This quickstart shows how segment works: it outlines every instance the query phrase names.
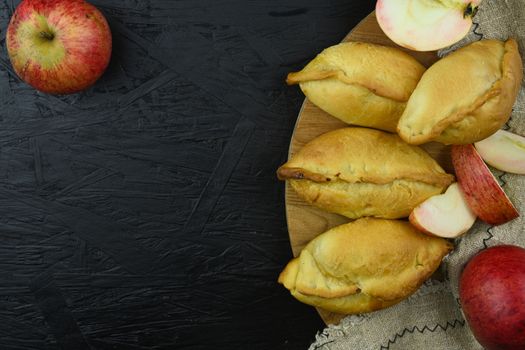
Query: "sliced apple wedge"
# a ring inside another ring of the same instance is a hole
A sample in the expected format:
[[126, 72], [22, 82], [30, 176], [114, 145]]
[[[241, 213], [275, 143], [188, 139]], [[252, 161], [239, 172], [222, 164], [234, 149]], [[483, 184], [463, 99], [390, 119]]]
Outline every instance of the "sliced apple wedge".
[[507, 172], [518, 174], [525, 174], [525, 137], [517, 135], [507, 131], [500, 130], [491, 136], [474, 144], [476, 149], [484, 161], [495, 168]]
[[381, 28], [390, 39], [399, 45], [417, 51], [434, 51], [451, 45], [462, 39], [469, 31], [472, 25], [472, 18], [475, 14], [481, 0], [378, 0], [376, 4], [376, 17]]
[[431, 197], [415, 208], [409, 216], [409, 220], [411, 224], [424, 233], [445, 238], [454, 238], [463, 234], [469, 230], [476, 220], [476, 216], [469, 207], [461, 190], [457, 183], [452, 183], [444, 194]]
[[497, 181], [473, 145], [453, 145], [451, 152], [452, 161], [456, 174], [457, 179], [471, 210], [482, 220], [491, 225], [499, 225], [515, 219], [520, 215]]

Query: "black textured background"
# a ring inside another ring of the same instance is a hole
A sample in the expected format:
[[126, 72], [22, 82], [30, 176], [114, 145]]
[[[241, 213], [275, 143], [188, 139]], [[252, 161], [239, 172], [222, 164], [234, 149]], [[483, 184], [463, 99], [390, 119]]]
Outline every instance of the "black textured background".
[[113, 59], [107, 72], [94, 88], [80, 94], [60, 98], [38, 93], [20, 81], [12, 71], [5, 49], [5, 32], [11, 14], [19, 1], [1, 0], [0, 5], [1, 36], [0, 83], [0, 349], [306, 349], [323, 324], [314, 310], [292, 299], [276, 281], [277, 275], [291, 257], [284, 213], [283, 185], [275, 179], [275, 169], [285, 161], [290, 136], [303, 97], [298, 88], [284, 86], [285, 74], [299, 68], [323, 48], [336, 43], [372, 9], [375, 1], [349, 0], [101, 0], [91, 1], [106, 14], [114, 35]]

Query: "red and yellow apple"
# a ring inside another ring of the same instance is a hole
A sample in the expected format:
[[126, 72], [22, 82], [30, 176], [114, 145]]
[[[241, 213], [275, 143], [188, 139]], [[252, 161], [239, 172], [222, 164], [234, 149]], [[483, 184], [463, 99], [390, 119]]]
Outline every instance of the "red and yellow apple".
[[470, 260], [462, 272], [459, 283], [459, 295], [462, 308], [469, 326], [479, 343], [487, 350], [512, 350], [525, 349], [525, 249], [517, 246], [504, 245], [489, 248], [479, 253]]
[[451, 151], [451, 156], [457, 179], [459, 184], [472, 211], [482, 220], [491, 225], [500, 225], [516, 218], [520, 215], [485, 163], [472, 144], [468, 145], [453, 145]]
[[376, 4], [376, 17], [381, 28], [390, 39], [399, 45], [417, 51], [433, 51], [449, 46], [462, 39], [469, 31], [472, 25], [472, 18], [476, 13], [481, 0], [378, 0]]
[[53, 94], [67, 94], [79, 92], [94, 84], [104, 72], [110, 61], [112, 46], [112, 39], [109, 26], [105, 18], [97, 8], [83, 0], [23, 0], [16, 9], [8, 26], [6, 38], [8, 53], [14, 69], [21, 79], [40, 91]]
[[468, 205], [461, 189], [456, 182], [448, 187], [444, 194], [433, 196], [429, 198], [415, 208], [409, 216], [409, 220], [412, 225], [424, 233], [445, 238], [455, 238], [463, 234], [469, 230], [476, 220], [476, 216], [471, 210]]

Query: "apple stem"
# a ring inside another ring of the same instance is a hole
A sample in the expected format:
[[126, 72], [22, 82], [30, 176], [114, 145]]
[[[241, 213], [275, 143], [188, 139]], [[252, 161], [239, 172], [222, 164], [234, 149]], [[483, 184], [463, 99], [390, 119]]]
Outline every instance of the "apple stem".
[[40, 32], [40, 37], [42, 38], [50, 41], [54, 39], [54, 35], [55, 34], [51, 33], [45, 31], [41, 31], [43, 32]]
[[464, 12], [463, 16], [464, 18], [473, 17], [477, 14], [478, 9], [479, 8], [471, 3], [469, 3]]

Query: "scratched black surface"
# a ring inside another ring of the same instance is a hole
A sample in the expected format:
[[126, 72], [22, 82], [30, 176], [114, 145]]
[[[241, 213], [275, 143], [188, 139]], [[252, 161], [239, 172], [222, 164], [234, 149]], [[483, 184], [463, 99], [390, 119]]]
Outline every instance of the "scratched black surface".
[[114, 52], [110, 67], [102, 79], [90, 90], [73, 96], [54, 97], [36, 92], [14, 76], [5, 49], [5, 30], [17, 1], [0, 1], [1, 56], [0, 71], [0, 349], [306, 349], [323, 324], [314, 310], [293, 300], [274, 280], [291, 255], [285, 223], [283, 185], [275, 180], [275, 168], [285, 160], [292, 129], [303, 98], [298, 89], [286, 87], [283, 81], [287, 72], [300, 68], [322, 48], [336, 43], [373, 8], [373, 1], [349, 0], [179, 0], [100, 0], [92, 1], [106, 14], [113, 32]]

